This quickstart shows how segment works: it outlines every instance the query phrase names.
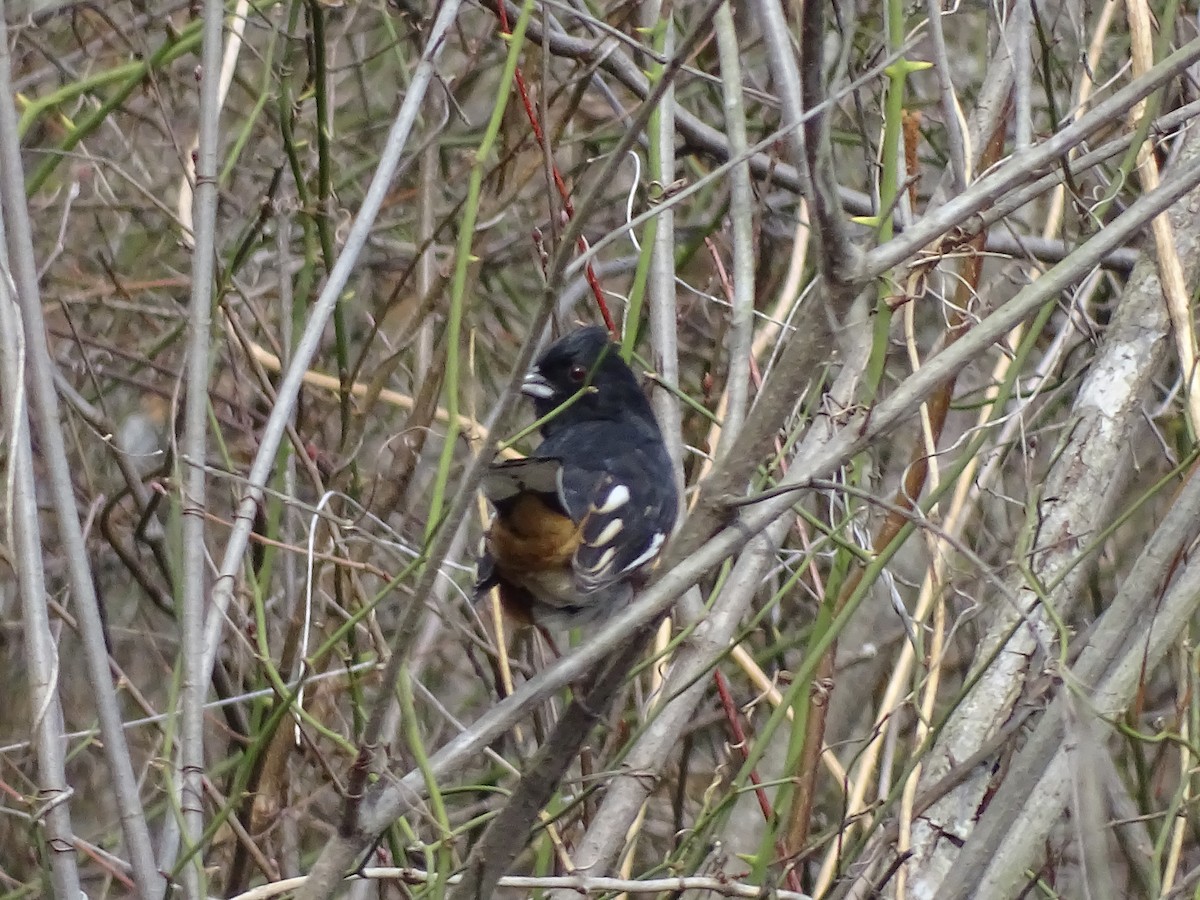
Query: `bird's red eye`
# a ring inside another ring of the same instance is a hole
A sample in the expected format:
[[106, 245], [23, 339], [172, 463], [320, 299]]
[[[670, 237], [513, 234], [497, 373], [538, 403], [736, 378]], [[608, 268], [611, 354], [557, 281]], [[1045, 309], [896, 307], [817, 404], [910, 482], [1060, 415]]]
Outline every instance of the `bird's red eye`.
[[578, 383], [583, 381], [587, 374], [587, 368], [578, 364], [571, 367], [569, 371], [569, 376], [571, 380]]

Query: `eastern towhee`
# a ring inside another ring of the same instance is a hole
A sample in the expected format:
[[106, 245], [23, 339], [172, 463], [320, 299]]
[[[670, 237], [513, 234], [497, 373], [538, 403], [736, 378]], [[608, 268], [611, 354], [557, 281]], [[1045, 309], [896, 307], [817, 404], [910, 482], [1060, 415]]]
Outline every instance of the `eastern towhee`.
[[634, 375], [602, 327], [587, 327], [572, 332], [548, 347], [524, 379], [522, 392], [531, 398], [538, 418], [553, 414], [541, 427], [543, 441], [529, 458], [492, 464], [481, 487], [495, 511], [478, 560], [477, 598], [497, 586], [506, 611], [518, 619], [545, 628], [566, 629], [598, 620], [622, 608], [646, 579], [676, 522], [678, 497], [673, 470], [656, 418]]

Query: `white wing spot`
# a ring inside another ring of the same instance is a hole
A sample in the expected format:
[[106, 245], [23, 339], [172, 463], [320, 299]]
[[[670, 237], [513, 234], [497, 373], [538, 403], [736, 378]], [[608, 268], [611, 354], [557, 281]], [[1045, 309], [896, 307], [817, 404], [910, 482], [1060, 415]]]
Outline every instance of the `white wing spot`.
[[594, 573], [604, 571], [612, 562], [615, 557], [616, 552], [615, 548], [608, 548], [601, 556], [594, 566], [588, 568], [587, 571]]
[[601, 532], [593, 542], [591, 542], [591, 546], [598, 547], [610, 543], [623, 530], [623, 521], [619, 518], [611, 521]]
[[601, 506], [597, 507], [597, 512], [602, 513], [611, 513], [629, 501], [630, 497], [630, 491], [625, 485], [619, 484], [612, 488]]
[[622, 572], [630, 572], [652, 559], [658, 552], [665, 541], [666, 537], [665, 533], [656, 533], [651, 540], [646, 550], [640, 555], [625, 566]]

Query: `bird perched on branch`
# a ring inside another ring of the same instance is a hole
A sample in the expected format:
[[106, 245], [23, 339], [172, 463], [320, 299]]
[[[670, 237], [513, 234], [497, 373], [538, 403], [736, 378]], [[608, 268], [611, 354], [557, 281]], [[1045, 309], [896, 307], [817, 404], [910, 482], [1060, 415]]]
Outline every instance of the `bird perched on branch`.
[[542, 442], [529, 458], [494, 463], [484, 477], [482, 491], [495, 510], [478, 562], [477, 597], [497, 586], [503, 606], [516, 619], [545, 628], [570, 628], [594, 622], [621, 609], [644, 583], [675, 523], [679, 503], [673, 469], [655, 416], [634, 375], [602, 327], [575, 330], [548, 347], [525, 377], [521, 391], [532, 399], [538, 418], [550, 417], [541, 425]]

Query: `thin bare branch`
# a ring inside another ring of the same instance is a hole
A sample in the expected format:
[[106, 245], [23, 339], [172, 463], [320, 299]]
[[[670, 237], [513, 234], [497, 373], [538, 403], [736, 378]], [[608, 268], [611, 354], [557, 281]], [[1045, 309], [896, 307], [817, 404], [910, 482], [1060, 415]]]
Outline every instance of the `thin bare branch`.
[[[29, 675], [31, 713], [34, 729], [39, 773], [38, 798], [45, 803], [40, 812], [44, 818], [48, 845], [54, 848], [49, 858], [55, 894], [60, 897], [81, 897], [71, 813], [71, 791], [65, 771], [66, 744], [63, 711], [59, 693], [60, 667], [58, 651], [51, 632], [44, 572], [46, 566], [42, 551], [42, 534], [38, 513], [26, 401], [23, 345], [14, 282], [10, 274], [4, 217], [0, 215], [0, 354], [3, 376], [0, 380], [0, 396], [8, 425], [6, 528], [9, 546], [14, 547]], [[0, 69], [8, 71], [8, 60], [4, 52], [7, 42], [0, 21]]]
[[[207, 485], [203, 464], [207, 455], [211, 329], [215, 270], [219, 118], [221, 99], [220, 71], [225, 8], [221, 0], [207, 0], [203, 12], [204, 27], [199, 100], [200, 120], [192, 191], [194, 216], [191, 297], [188, 314], [188, 356], [182, 440], [180, 446], [180, 471], [183, 544], [181, 638], [183, 651], [182, 708], [177, 768], [178, 802], [183, 815], [183, 842], [188, 850], [198, 849], [204, 828], [203, 779], [205, 770], [203, 710], [210, 674], [204, 667], [204, 641], [207, 551], [206, 533]], [[194, 852], [184, 871], [184, 881], [191, 897], [204, 893], [204, 853]], [[173, 867], [174, 847], [160, 846], [159, 857], [168, 869]]]
[[[730, 331], [728, 341], [728, 371], [725, 404], [726, 411], [717, 452], [718, 458], [726, 451], [739, 433], [749, 405], [754, 302], [754, 210], [749, 165], [739, 164], [730, 172], [730, 228], [732, 237], [733, 261]], [[732, 158], [742, 158], [747, 150], [746, 118], [742, 92], [743, 78], [739, 61], [739, 43], [730, 5], [725, 5], [718, 12], [714, 22], [721, 67], [725, 119]]]
[[50, 496], [80, 626], [79, 630], [90, 678], [126, 846], [139, 890], [146, 896], [162, 894], [166, 882], [155, 866], [150, 839], [108, 663], [103, 622], [79, 518], [53, 378], [54, 365], [48, 348], [33, 245], [33, 233], [25, 198], [25, 183], [11, 83], [11, 66], [7, 28], [8, 8], [0, 1], [0, 187], [12, 278], [24, 333], [27, 386], [33, 406], [33, 424], [42, 450]]

